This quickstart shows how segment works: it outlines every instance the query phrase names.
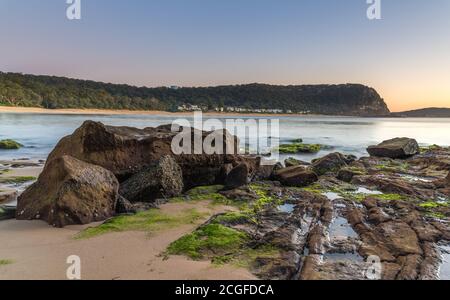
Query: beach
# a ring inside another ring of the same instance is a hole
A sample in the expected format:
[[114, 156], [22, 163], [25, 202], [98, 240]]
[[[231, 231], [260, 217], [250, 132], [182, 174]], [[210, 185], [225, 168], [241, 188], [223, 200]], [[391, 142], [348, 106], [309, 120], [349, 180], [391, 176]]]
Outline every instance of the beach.
[[[171, 116], [192, 116], [195, 111], [177, 112], [158, 111], [148, 110], [119, 110], [97, 109], [48, 109], [33, 107], [18, 107], [0, 106], [0, 113], [30, 114], [69, 115], [128, 115]], [[294, 116], [303, 116], [305, 115], [291, 114], [271, 114], [263, 113], [259, 114], [253, 113], [244, 113], [222, 112], [203, 112], [203, 115], [210, 116], [230, 116], [255, 117]]]
[[210, 207], [208, 202], [201, 202], [193, 204], [165, 204], [160, 207], [161, 212], [169, 215], [173, 215], [187, 209], [196, 209], [207, 214], [198, 223], [179, 226], [175, 228], [153, 232], [127, 232], [111, 233], [87, 239], [76, 239], [75, 236], [82, 230], [100, 223], [84, 226], [69, 226], [62, 229], [52, 227], [41, 221], [24, 221], [10, 220], [0, 222], [0, 259], [11, 261], [6, 265], [0, 266], [0, 280], [22, 279], [27, 280], [67, 280], [66, 271], [69, 266], [66, 261], [69, 256], [76, 255], [81, 258], [81, 271], [82, 279], [91, 280], [145, 280], [149, 279], [162, 280], [202, 280], [206, 279], [215, 280], [250, 280], [255, 278], [248, 270], [231, 266], [219, 266], [213, 265], [208, 261], [195, 261], [182, 256], [174, 256], [166, 257], [162, 254], [171, 243], [193, 230], [212, 215], [232, 208], [221, 206]]
[[[329, 118], [289, 118], [282, 120], [280, 140], [293, 146], [300, 135], [306, 143], [316, 143], [324, 146], [316, 153], [290, 153], [280, 157], [281, 169], [261, 167], [253, 156], [238, 156], [222, 160], [203, 155], [187, 161], [170, 156], [170, 130], [149, 128], [169, 123], [172, 118], [163, 115], [145, 116], [134, 115], [124, 116], [21, 114], [5, 113], [0, 115], [5, 137], [16, 139], [24, 146], [20, 149], [0, 151], [0, 191], [13, 194], [0, 203], [8, 205], [3, 214], [16, 204], [14, 199], [23, 192], [16, 216], [19, 220], [9, 219], [0, 221], [0, 279], [66, 279], [67, 257], [75, 255], [81, 258], [81, 279], [193, 279], [197, 280], [282, 279], [296, 280], [325, 279], [364, 279], [365, 260], [372, 255], [381, 256], [385, 272], [380, 275], [382, 279], [448, 279], [448, 264], [444, 258], [450, 237], [448, 226], [450, 182], [448, 172], [450, 148], [431, 145], [437, 140], [448, 145], [450, 141], [436, 138], [450, 124], [449, 120], [388, 120]], [[388, 138], [392, 131], [378, 129], [394, 128], [396, 137], [409, 133], [412, 127], [421, 128], [425, 123], [426, 131], [414, 130], [418, 140], [403, 138], [388, 141], [401, 151], [412, 151], [404, 157], [394, 158], [382, 143], [375, 147], [380, 153], [372, 157], [367, 146]], [[121, 172], [131, 171], [128, 177], [117, 181]], [[294, 165], [288, 168], [284, 158], [289, 156]], [[56, 203], [51, 209], [45, 203], [50, 198]], [[51, 217], [54, 209], [59, 210], [58, 219]], [[26, 189], [39, 177], [36, 188]], [[136, 190], [147, 198], [142, 203]], [[362, 226], [361, 220], [368, 220], [368, 226]], [[111, 198], [104, 197], [109, 190], [112, 194]], [[97, 137], [108, 137], [99, 143]], [[114, 210], [103, 209], [111, 204]], [[14, 214], [2, 215], [13, 219]], [[99, 219], [98, 212], [106, 212]], [[142, 128], [147, 128], [143, 139]], [[65, 199], [72, 200], [60, 206]], [[350, 128], [354, 134], [348, 137]], [[49, 163], [43, 171], [47, 158]]]

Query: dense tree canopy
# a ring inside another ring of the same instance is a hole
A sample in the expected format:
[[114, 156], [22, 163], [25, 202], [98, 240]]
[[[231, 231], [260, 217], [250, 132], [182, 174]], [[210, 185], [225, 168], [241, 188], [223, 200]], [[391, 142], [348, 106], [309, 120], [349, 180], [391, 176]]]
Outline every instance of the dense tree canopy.
[[0, 73], [0, 105], [34, 107], [40, 107], [52, 109], [61, 108], [83, 108], [175, 111], [181, 105], [185, 104], [196, 105], [206, 110], [213, 110], [220, 107], [236, 107], [250, 109], [279, 109], [285, 111], [345, 115], [378, 115], [388, 113], [387, 106], [374, 89], [359, 84], [329, 85], [277, 86], [273, 85], [257, 84], [191, 88], [170, 88], [166, 87], [150, 88], [72, 79], [60, 77], [28, 75], [16, 73]]

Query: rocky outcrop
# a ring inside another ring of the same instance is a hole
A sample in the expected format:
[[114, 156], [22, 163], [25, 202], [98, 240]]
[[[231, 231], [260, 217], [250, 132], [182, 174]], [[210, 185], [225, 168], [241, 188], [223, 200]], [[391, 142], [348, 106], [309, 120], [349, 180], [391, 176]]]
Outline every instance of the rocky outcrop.
[[[48, 157], [47, 163], [64, 155], [69, 155], [83, 161], [100, 166], [111, 171], [122, 181], [152, 165], [162, 157], [168, 155], [173, 155], [172, 147], [173, 138], [179, 134], [183, 129], [173, 132], [170, 125], [161, 126], [157, 128], [148, 128], [140, 129], [128, 127], [119, 127], [107, 126], [97, 122], [87, 121], [71, 135], [62, 139]], [[227, 155], [227, 153], [238, 153], [239, 140], [225, 131], [205, 132], [188, 128], [184, 136], [191, 139], [192, 143], [191, 154], [174, 155], [175, 159], [182, 169], [184, 180], [184, 185], [187, 189], [197, 186], [214, 184], [222, 177], [222, 166], [228, 163], [233, 163], [239, 158], [235, 155]], [[197, 155], [194, 151], [194, 141], [199, 140], [203, 142], [207, 139], [215, 141], [211, 137], [223, 140], [223, 154], [207, 154], [201, 151]]]
[[318, 180], [318, 175], [313, 172], [307, 169], [302, 166], [295, 166], [293, 167], [286, 168], [276, 171], [273, 176], [275, 180], [281, 182], [284, 186], [300, 187], [304, 187], [310, 185]]
[[166, 199], [178, 196], [183, 192], [184, 188], [182, 170], [172, 156], [164, 156], [156, 163], [146, 168], [125, 181], [120, 186], [119, 194], [132, 203], [139, 202], [151, 202], [159, 198], [163, 198]]
[[323, 175], [327, 173], [334, 173], [338, 172], [341, 168], [346, 166], [357, 158], [353, 156], [347, 156], [340, 153], [332, 153], [328, 155], [313, 162], [311, 167], [314, 172], [319, 176]]
[[288, 167], [299, 166], [301, 165], [306, 166], [311, 164], [291, 157], [285, 160], [285, 166]]
[[64, 155], [50, 161], [46, 166], [36, 182], [25, 191], [18, 199], [17, 212], [16, 217], [20, 220], [24, 220], [41, 219], [56, 227], [61, 227], [74, 224], [87, 224], [92, 222], [104, 220], [114, 215], [116, 202], [118, 198], [119, 183], [113, 173], [101, 167], [84, 162], [70, 156]]
[[400, 158], [405, 158], [410, 157], [420, 152], [419, 146], [416, 140], [408, 138], [396, 138], [389, 140], [385, 141], [378, 145], [374, 146], [369, 146], [367, 150], [371, 156], [380, 157], [386, 157], [395, 159]]
[[225, 190], [230, 190], [235, 189], [248, 184], [249, 182], [249, 169], [246, 163], [241, 163], [230, 171], [225, 181]]

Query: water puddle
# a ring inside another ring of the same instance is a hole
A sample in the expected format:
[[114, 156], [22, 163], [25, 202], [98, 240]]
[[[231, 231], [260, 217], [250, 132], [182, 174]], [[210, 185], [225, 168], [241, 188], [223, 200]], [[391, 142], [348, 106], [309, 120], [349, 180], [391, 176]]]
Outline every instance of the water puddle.
[[441, 196], [438, 196], [436, 203], [441, 204], [445, 204], [443, 205], [449, 204], [449, 200], [445, 197]]
[[447, 246], [441, 246], [439, 247], [441, 252], [442, 258], [442, 264], [440, 268], [440, 273], [439, 275], [441, 280], [450, 280], [450, 245], [445, 245]]
[[429, 178], [425, 177], [417, 176], [406, 174], [398, 174], [399, 176], [407, 181], [412, 182], [419, 182], [430, 183], [434, 181], [434, 179], [433, 178]]
[[326, 192], [321, 194], [323, 195], [329, 199], [331, 201], [337, 200], [338, 199], [342, 199], [342, 195], [341, 197], [338, 193], [332, 192]]
[[379, 191], [373, 191], [363, 187], [359, 187], [355, 192], [355, 194], [359, 194], [374, 195], [382, 195], [383, 193]]
[[339, 239], [356, 238], [359, 236], [358, 235], [353, 229], [346, 219], [342, 217], [337, 217], [332, 223], [330, 226], [329, 230], [329, 234], [330, 240]]
[[354, 253], [347, 252], [349, 253], [328, 253], [324, 255], [324, 259], [328, 260], [337, 261], [352, 261], [363, 262], [364, 260], [365, 259], [356, 252]]
[[278, 210], [285, 213], [289, 213], [289, 214], [293, 213], [295, 206], [294, 204], [286, 204], [278, 206]]

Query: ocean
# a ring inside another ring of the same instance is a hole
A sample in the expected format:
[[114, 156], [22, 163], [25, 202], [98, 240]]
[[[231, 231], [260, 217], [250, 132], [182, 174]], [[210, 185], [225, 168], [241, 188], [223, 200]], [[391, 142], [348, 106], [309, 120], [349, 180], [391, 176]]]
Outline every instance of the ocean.
[[[279, 126], [280, 130], [279, 142], [282, 143], [301, 138], [305, 143], [325, 145], [324, 149], [316, 154], [287, 155], [308, 161], [335, 151], [360, 157], [367, 155], [366, 148], [370, 145], [376, 144], [384, 140], [396, 137], [407, 137], [414, 138], [423, 146], [435, 144], [443, 146], [450, 146], [450, 119], [412, 118], [369, 118], [322, 116], [285, 116], [272, 118], [279, 119]], [[140, 128], [157, 126], [170, 123], [182, 117], [178, 116], [156, 115], [64, 115], [0, 113], [0, 139], [14, 139], [25, 146], [18, 150], [0, 150], [0, 160], [7, 160], [23, 158], [36, 159], [45, 159], [49, 153], [61, 138], [70, 134], [86, 120], [99, 121], [108, 125], [136, 127]], [[258, 121], [268, 117], [236, 117], [212, 116], [208, 115], [203, 118], [218, 118], [223, 122], [227, 119], [239, 118], [245, 120], [254, 119]], [[245, 148], [245, 142], [243, 141], [241, 147]], [[282, 161], [285, 156], [279, 157]], [[264, 149], [265, 152], [271, 149]], [[193, 118], [188, 118], [191, 122]]]

